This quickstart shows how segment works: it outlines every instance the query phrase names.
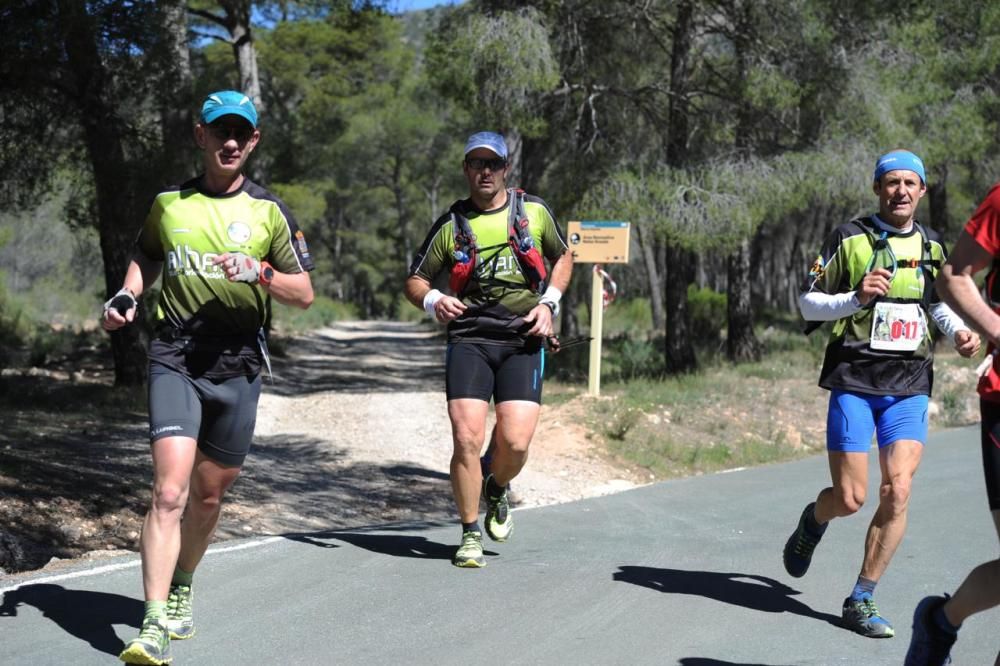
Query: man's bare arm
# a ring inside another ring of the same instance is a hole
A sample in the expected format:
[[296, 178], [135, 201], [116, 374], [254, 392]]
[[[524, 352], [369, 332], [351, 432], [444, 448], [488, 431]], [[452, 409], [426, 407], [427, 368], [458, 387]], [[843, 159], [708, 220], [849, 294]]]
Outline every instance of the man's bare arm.
[[996, 344], [1000, 341], [1000, 318], [982, 298], [974, 280], [974, 275], [994, 261], [992, 255], [985, 250], [967, 233], [963, 232], [950, 255], [936, 282], [936, 287], [941, 297], [968, 325], [982, 334]]

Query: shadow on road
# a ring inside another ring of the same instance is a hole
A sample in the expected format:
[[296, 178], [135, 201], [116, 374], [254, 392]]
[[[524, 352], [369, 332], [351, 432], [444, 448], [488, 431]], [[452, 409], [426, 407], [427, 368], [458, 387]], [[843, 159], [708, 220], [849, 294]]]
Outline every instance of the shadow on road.
[[240, 478], [227, 495], [227, 509], [216, 533], [222, 538], [267, 534], [307, 533], [368, 526], [373, 524], [445, 518], [454, 512], [448, 474], [411, 464], [362, 462], [350, 464], [345, 451], [319, 439], [300, 436], [282, 435], [257, 438]]
[[676, 662], [681, 666], [769, 666], [766, 664], [730, 661], [721, 661], [717, 659], [707, 659], [703, 657], [685, 657]]
[[90, 644], [94, 649], [116, 657], [124, 647], [124, 643], [115, 632], [114, 625], [121, 624], [139, 628], [144, 609], [143, 602], [137, 599], [109, 593], [73, 590], [68, 590], [55, 584], [30, 584], [5, 593], [0, 608], [0, 628], [4, 618], [16, 618], [19, 606], [26, 605], [34, 607], [68, 633]]
[[444, 388], [445, 341], [440, 330], [403, 322], [381, 322], [349, 323], [339, 322], [324, 330], [281, 342], [281, 354], [271, 359], [275, 382], [264, 386], [266, 391], [283, 396], [298, 396], [325, 391], [354, 392], [440, 391]]
[[664, 593], [685, 594], [704, 597], [762, 612], [775, 613], [787, 612], [823, 621], [839, 627], [840, 618], [835, 615], [817, 612], [799, 600], [792, 598], [798, 591], [778, 581], [766, 577], [739, 573], [724, 573], [704, 571], [692, 571], [635, 566], [621, 566], [613, 576], [614, 580], [650, 588]]
[[395, 557], [450, 560], [455, 550], [455, 545], [449, 545], [431, 541], [423, 537], [408, 535], [378, 534], [369, 534], [354, 532], [328, 532], [303, 535], [289, 535], [288, 539], [322, 547], [332, 548], [337, 546], [324, 540], [339, 540], [370, 551]]
[[[396, 529], [411, 532], [415, 529], [440, 527], [452, 523], [443, 521], [425, 521], [415, 525], [411, 522], [397, 525], [378, 525], [365, 529], [329, 531], [282, 535], [291, 540], [324, 548], [336, 548], [341, 547], [330, 541], [341, 541], [372, 552], [397, 557], [428, 559], [451, 560], [458, 543], [444, 544], [411, 534], [395, 534], [390, 531]], [[496, 552], [484, 550], [484, 554], [496, 556]]]

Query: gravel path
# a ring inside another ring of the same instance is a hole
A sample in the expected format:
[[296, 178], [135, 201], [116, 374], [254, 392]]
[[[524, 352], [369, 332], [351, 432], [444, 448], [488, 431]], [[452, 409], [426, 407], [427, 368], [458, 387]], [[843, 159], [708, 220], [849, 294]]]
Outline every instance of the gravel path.
[[[402, 520], [451, 521], [454, 514], [448, 477], [451, 437], [443, 388], [444, 340], [439, 330], [398, 322], [344, 322], [294, 340], [274, 363], [275, 382], [266, 387], [260, 406], [255, 444], [242, 478], [233, 491], [233, 512], [242, 519], [220, 524], [220, 535], [338, 528]], [[641, 482], [632, 472], [614, 466], [592, 444], [577, 421], [588, 399], [579, 398], [558, 407], [545, 406], [526, 469], [512, 484], [514, 505], [523, 507], [558, 503], [628, 489]]]

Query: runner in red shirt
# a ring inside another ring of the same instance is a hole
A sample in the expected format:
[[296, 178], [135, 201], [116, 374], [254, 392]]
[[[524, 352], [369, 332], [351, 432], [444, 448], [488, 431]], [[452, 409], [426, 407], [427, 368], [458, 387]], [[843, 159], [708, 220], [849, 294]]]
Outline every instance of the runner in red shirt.
[[[1000, 538], [1000, 368], [997, 351], [1000, 339], [1000, 185], [995, 185], [967, 224], [937, 281], [937, 288], [941, 296], [967, 323], [985, 336], [989, 342], [989, 362], [979, 382], [982, 452], [989, 508]], [[919, 603], [915, 611], [911, 643], [905, 661], [906, 666], [945, 664], [963, 621], [971, 615], [1000, 605], [1000, 558], [982, 563], [972, 570], [953, 596], [928, 596]], [[986, 267], [990, 268], [985, 285], [985, 301], [973, 279], [974, 275]]]

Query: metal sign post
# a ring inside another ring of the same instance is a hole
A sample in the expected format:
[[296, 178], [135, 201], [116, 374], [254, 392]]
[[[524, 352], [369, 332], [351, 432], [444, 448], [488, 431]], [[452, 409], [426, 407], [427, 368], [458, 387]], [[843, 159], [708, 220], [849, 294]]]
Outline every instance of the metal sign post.
[[[575, 262], [599, 263], [628, 263], [630, 223], [618, 221], [572, 221], [567, 224], [570, 249], [573, 253]], [[605, 273], [596, 265], [593, 275], [590, 330], [591, 338], [588, 377], [588, 394], [597, 397], [600, 393], [600, 373], [603, 325], [603, 312], [605, 305]]]

